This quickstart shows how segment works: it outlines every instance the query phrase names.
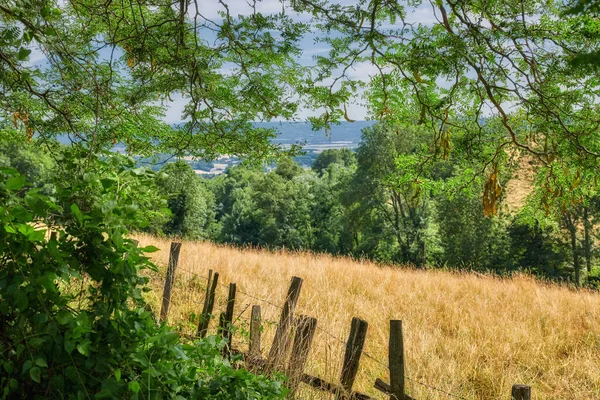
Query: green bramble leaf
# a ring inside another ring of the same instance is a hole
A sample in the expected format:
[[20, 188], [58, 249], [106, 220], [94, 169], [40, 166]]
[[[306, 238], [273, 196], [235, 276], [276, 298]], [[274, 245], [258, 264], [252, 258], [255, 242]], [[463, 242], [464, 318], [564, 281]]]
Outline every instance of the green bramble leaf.
[[30, 369], [29, 374], [31, 378], [34, 382], [40, 383], [41, 381], [41, 371], [39, 367], [34, 367]]
[[47, 368], [48, 366], [47, 362], [46, 362], [43, 358], [40, 357], [36, 358], [35, 363], [38, 367], [42, 367]]
[[152, 245], [148, 245], [140, 249], [142, 252], [147, 253], [151, 253], [156, 252], [160, 250], [158, 247]]
[[78, 344], [77, 347], [78, 352], [86, 356], [90, 356], [91, 352], [91, 343], [89, 339], [85, 339], [85, 340]]
[[140, 386], [138, 382], [136, 381], [132, 381], [128, 383], [128, 388], [135, 394], [137, 394], [140, 390]]

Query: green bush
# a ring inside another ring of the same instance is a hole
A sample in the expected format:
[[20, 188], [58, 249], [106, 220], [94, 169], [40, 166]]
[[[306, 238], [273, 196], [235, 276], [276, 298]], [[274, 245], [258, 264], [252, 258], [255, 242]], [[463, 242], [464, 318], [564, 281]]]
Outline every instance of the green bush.
[[[28, 188], [25, 180], [15, 169], [0, 169], [0, 397], [5, 398], [64, 398], [68, 399], [111, 398], [152, 399], [166, 398], [257, 399], [282, 398], [286, 392], [280, 382], [253, 375], [220, 356], [223, 343], [213, 338], [186, 344], [167, 325], [158, 326], [150, 312], [145, 311], [144, 295], [147, 279], [140, 274], [142, 270], [156, 268], [145, 254], [157, 249], [150, 247], [138, 248], [127, 237], [127, 227], [147, 215], [140, 212], [138, 186], [150, 185], [154, 178], [148, 171], [137, 170], [135, 182], [126, 179], [133, 172], [125, 167], [129, 161], [115, 154], [101, 159], [72, 152], [63, 159], [63, 174], [71, 173], [70, 179], [57, 179], [55, 195], [51, 197], [36, 188]], [[59, 232], [56, 237], [46, 234], [49, 229]]]

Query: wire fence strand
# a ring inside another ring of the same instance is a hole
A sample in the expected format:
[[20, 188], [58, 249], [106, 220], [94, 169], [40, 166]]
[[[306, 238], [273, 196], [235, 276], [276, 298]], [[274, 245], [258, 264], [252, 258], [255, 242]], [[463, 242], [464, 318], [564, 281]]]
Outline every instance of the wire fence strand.
[[[406, 380], [450, 397], [462, 400], [466, 400], [468, 399], [452, 393], [445, 390], [412, 378], [408, 376], [404, 376]], [[236, 292], [280, 310], [283, 310], [283, 307], [270, 301], [253, 295], [241, 290], [238, 288]], [[346, 341], [317, 325], [315, 328], [343, 345], [346, 345]], [[367, 352], [363, 351], [363, 355], [385, 369], [389, 371], [389, 366]], [[187, 269], [182, 267], [177, 267], [178, 270], [187, 272], [189, 275], [202, 276], [200, 272]], [[239, 320], [244, 312], [249, 308], [248, 304], [245, 309], [239, 314], [235, 321]], [[217, 284], [228, 289], [229, 285], [221, 282], [217, 282]], [[195, 303], [199, 305], [203, 305], [203, 302], [192, 300]], [[207, 290], [207, 287], [200, 285], [202, 290]]]

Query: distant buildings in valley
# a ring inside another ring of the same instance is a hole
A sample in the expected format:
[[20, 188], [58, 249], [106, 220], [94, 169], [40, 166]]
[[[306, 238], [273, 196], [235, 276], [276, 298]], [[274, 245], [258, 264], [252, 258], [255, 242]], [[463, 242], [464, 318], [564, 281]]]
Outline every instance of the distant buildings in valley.
[[[353, 123], [345, 122], [332, 126], [330, 131], [326, 132], [324, 130], [314, 131], [311, 124], [307, 122], [278, 122], [258, 123], [254, 124], [259, 127], [276, 129], [280, 134], [271, 141], [287, 149], [295, 144], [301, 145], [305, 154], [294, 157], [295, 161], [304, 168], [310, 168], [317, 157], [323, 150], [345, 148], [356, 149], [359, 145], [362, 133], [362, 129], [373, 125], [375, 121], [357, 121]], [[192, 167], [196, 174], [209, 178], [224, 173], [228, 167], [238, 165], [241, 160], [235, 156], [224, 155], [213, 161], [197, 160], [190, 156], [182, 158]], [[148, 166], [155, 170], [159, 170], [166, 163], [174, 160], [168, 155], [158, 155], [150, 159], [140, 159], [140, 164]], [[266, 165], [265, 172], [273, 169], [274, 165]]]

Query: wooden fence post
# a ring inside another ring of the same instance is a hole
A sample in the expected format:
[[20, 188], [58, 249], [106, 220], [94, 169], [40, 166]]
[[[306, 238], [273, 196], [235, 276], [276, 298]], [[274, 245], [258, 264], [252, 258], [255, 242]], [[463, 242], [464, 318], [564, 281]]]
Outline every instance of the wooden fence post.
[[313, 338], [317, 327], [317, 322], [316, 318], [300, 315], [298, 321], [295, 335], [292, 347], [292, 352], [290, 357], [290, 361], [287, 374], [289, 379], [290, 396], [293, 396], [302, 379], [304, 368], [312, 343]]
[[530, 400], [531, 398], [531, 387], [526, 385], [519, 384], [515, 384], [512, 386], [511, 395], [511, 399], [514, 400]]
[[404, 350], [403, 340], [402, 321], [400, 320], [390, 320], [390, 328], [389, 345], [388, 358], [390, 374], [390, 387], [391, 389], [390, 400], [405, 400]]
[[198, 336], [204, 338], [207, 333], [210, 320], [213, 311], [216, 289], [218, 283], [219, 273], [215, 272], [211, 280], [212, 269], [209, 272], [209, 278], [207, 286], [207, 291], [204, 304], [203, 309], [198, 326], [197, 332]]
[[178, 262], [181, 246], [180, 242], [171, 242], [169, 261], [165, 283], [163, 293], [163, 297], [161, 310], [160, 315], [160, 321], [162, 322], [166, 321], [170, 304], [172, 290], [174, 283], [176, 269]]
[[367, 322], [356, 317], [355, 316], [352, 320], [350, 332], [346, 347], [340, 381], [343, 388], [349, 395], [352, 391], [352, 387], [354, 383], [358, 370], [360, 358], [362, 354], [368, 326]]
[[252, 307], [250, 325], [250, 334], [249, 355], [251, 359], [261, 359], [261, 305], [253, 305]]
[[221, 335], [228, 340], [228, 344], [227, 348], [230, 350], [232, 346], [232, 326], [233, 321], [234, 307], [236, 296], [236, 283], [230, 283], [229, 288], [228, 298], [226, 308], [223, 318]]
[[276, 331], [272, 346], [271, 347], [268, 358], [268, 369], [281, 369], [283, 362], [291, 341], [290, 332], [293, 322], [293, 317], [299, 296], [303, 280], [301, 278], [293, 276], [292, 279], [280, 318], [279, 324]]

